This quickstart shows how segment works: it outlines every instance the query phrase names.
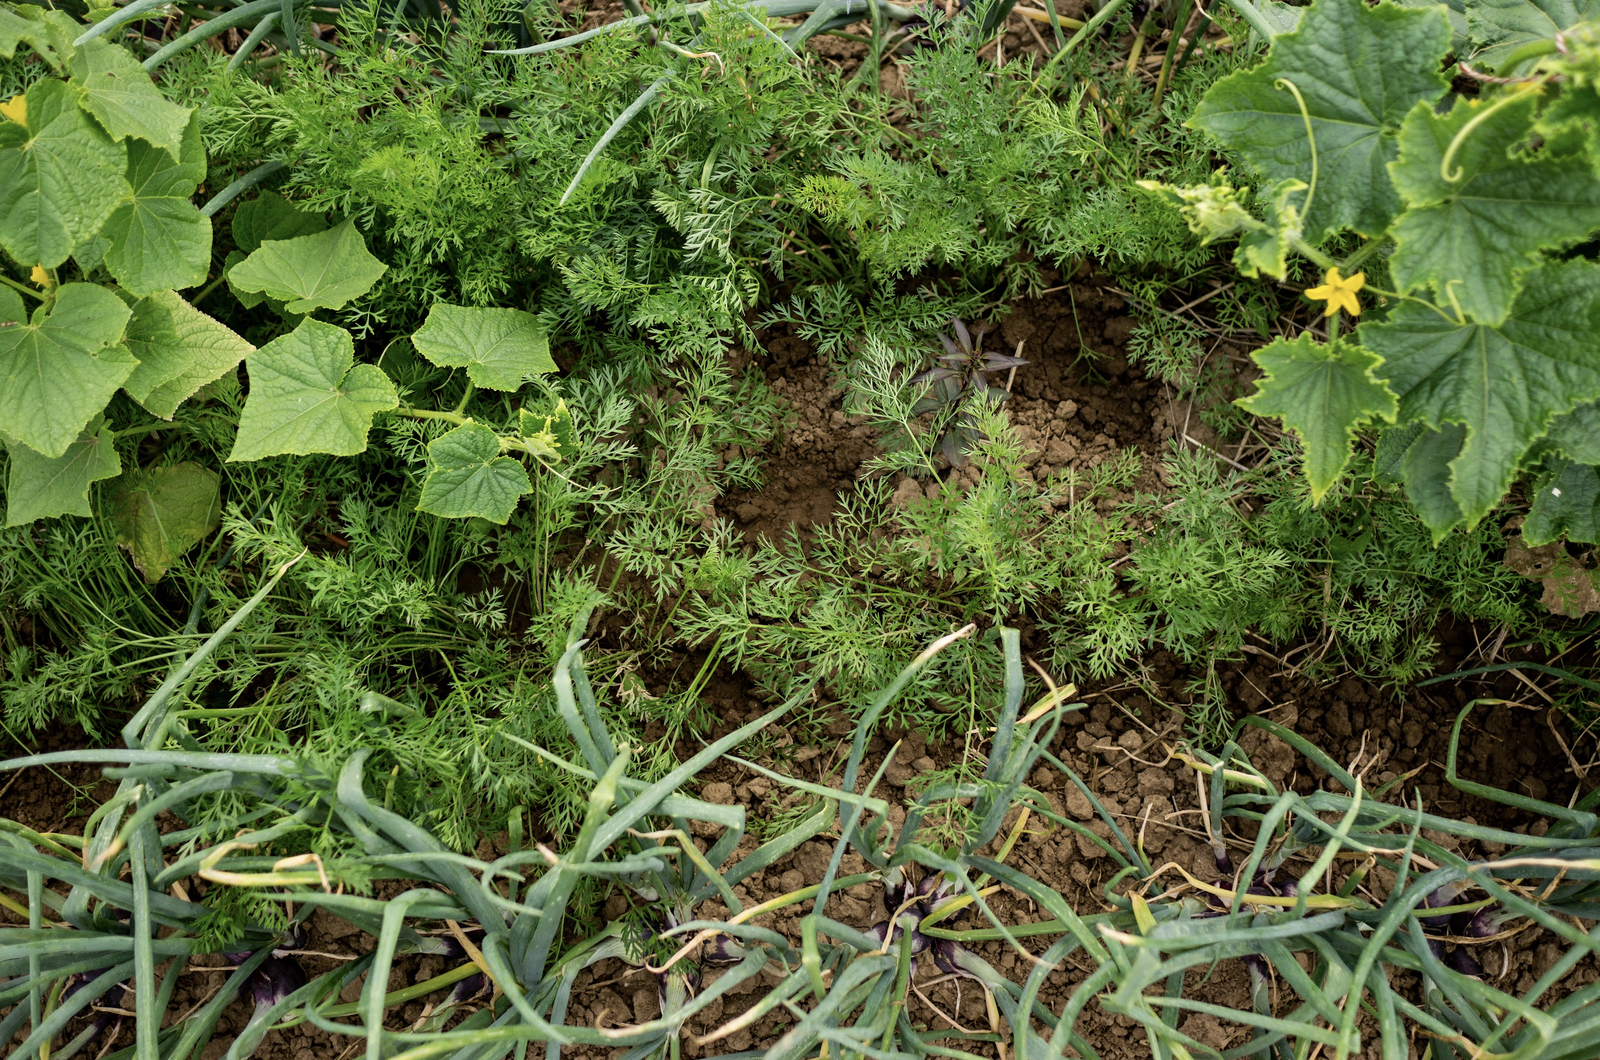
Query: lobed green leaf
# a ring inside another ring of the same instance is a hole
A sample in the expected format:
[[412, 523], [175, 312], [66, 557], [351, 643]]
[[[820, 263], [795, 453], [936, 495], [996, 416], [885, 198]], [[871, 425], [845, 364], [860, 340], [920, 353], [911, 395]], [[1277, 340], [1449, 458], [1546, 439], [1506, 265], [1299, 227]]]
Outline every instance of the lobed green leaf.
[[115, 433], [101, 423], [91, 422], [90, 427], [57, 458], [44, 457], [25, 445], [8, 446], [10, 466], [6, 494], [6, 527], [12, 527], [62, 515], [89, 516], [91, 512], [87, 492], [92, 483], [117, 476], [121, 471], [120, 460], [115, 450]]
[[125, 343], [140, 362], [124, 384], [124, 390], [153, 415], [170, 420], [179, 405], [203, 386], [230, 371], [256, 348], [233, 331], [197, 309], [173, 291], [159, 291], [135, 304]]
[[0, 430], [47, 457], [61, 457], [132, 372], [138, 361], [121, 342], [130, 311], [115, 294], [94, 284], [70, 283], [57, 288], [54, 307], [37, 309], [30, 323], [0, 328]]
[[502, 455], [498, 435], [480, 424], [470, 423], [456, 428], [431, 442], [428, 447], [429, 471], [424, 483], [417, 510], [452, 518], [481, 517], [501, 525], [507, 523], [521, 496], [533, 491], [527, 472], [518, 459]]
[[513, 309], [464, 307], [440, 303], [430, 308], [425, 324], [412, 337], [413, 344], [429, 361], [442, 367], [465, 367], [474, 386], [508, 392], [519, 389], [525, 376], [553, 372], [557, 367], [550, 355], [548, 339], [541, 323], [532, 314]]
[[388, 268], [369, 253], [351, 218], [340, 224], [325, 231], [284, 240], [267, 240], [229, 271], [229, 283], [238, 290], [260, 293], [284, 302], [287, 313], [306, 314], [317, 308], [337, 309], [368, 291]]
[[373, 414], [397, 407], [398, 399], [392, 382], [376, 365], [354, 364], [353, 340], [346, 330], [307, 317], [294, 331], [258, 349], [247, 361], [250, 389], [229, 461], [258, 460], [272, 455], [322, 453], [350, 455], [364, 451]]

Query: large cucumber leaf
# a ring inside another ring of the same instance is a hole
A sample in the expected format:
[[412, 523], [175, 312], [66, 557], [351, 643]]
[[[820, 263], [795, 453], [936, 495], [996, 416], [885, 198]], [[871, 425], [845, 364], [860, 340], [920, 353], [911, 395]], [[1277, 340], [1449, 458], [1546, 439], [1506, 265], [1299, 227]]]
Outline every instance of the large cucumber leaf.
[[252, 345], [224, 325], [193, 307], [174, 291], [160, 291], [136, 303], [127, 331], [126, 345], [141, 362], [124, 384], [124, 389], [148, 411], [161, 418], [171, 419], [178, 405], [204, 385], [224, 375], [255, 349]]
[[63, 515], [89, 516], [91, 512], [87, 492], [92, 483], [117, 476], [121, 471], [120, 460], [115, 450], [115, 435], [104, 423], [103, 416], [97, 416], [84, 433], [58, 458], [45, 457], [26, 445], [8, 445], [10, 466], [6, 494], [6, 527], [12, 527]]
[[428, 475], [424, 482], [418, 510], [451, 518], [481, 517], [502, 525], [507, 523], [521, 496], [533, 491], [529, 476], [520, 461], [501, 454], [500, 442], [495, 432], [479, 424], [469, 423], [454, 429], [431, 442], [428, 447]]
[[197, 114], [189, 121], [177, 157], [137, 140], [129, 140], [127, 177], [132, 192], [112, 213], [101, 233], [109, 242], [104, 258], [107, 267], [123, 288], [140, 297], [160, 290], [195, 286], [206, 278], [211, 262], [212, 224], [190, 200], [207, 171]]
[[138, 137], [176, 157], [195, 109], [180, 106], [167, 100], [156, 87], [142, 65], [124, 49], [101, 36], [86, 42], [75, 50], [70, 61], [73, 83], [82, 89], [81, 104], [117, 142], [131, 136]]
[[0, 3], [0, 58], [12, 59], [19, 44], [26, 43], [57, 72], [64, 72], [74, 50], [72, 42], [83, 28], [64, 12], [47, 9], [38, 5]]
[[1575, 407], [1572, 411], [1553, 420], [1550, 425], [1547, 443], [1570, 459], [1581, 463], [1600, 464], [1600, 403], [1588, 403]]
[[[1526, 153], [1537, 99], [1532, 95], [1509, 102], [1458, 99], [1447, 115], [1438, 116], [1428, 104], [1417, 104], [1401, 129], [1399, 159], [1388, 168], [1395, 185], [1408, 206], [1392, 230], [1398, 244], [1389, 264], [1402, 291], [1431, 286], [1440, 305], [1454, 300], [1468, 316], [1486, 325], [1503, 322], [1526, 273], [1535, 266], [1537, 252], [1575, 244], [1600, 225], [1600, 183], [1589, 160]], [[1442, 170], [1450, 144], [1474, 121], [1478, 122], [1450, 160], [1454, 180], [1445, 180]]]
[[237, 290], [260, 293], [284, 302], [287, 313], [306, 314], [317, 308], [337, 309], [368, 291], [388, 268], [368, 252], [361, 234], [355, 229], [353, 219], [349, 219], [326, 231], [285, 240], [266, 240], [244, 260], [230, 268], [229, 283]]
[[119, 478], [112, 490], [112, 522], [117, 534], [117, 543], [129, 551], [135, 565], [149, 583], [157, 581], [181, 554], [212, 532], [220, 523], [220, 479], [217, 473], [194, 463], [185, 462], [149, 471], [133, 471]]
[[1410, 301], [1397, 305], [1387, 321], [1361, 324], [1360, 341], [1384, 358], [1379, 372], [1399, 397], [1401, 419], [1420, 419], [1436, 430], [1453, 423], [1466, 427], [1460, 452], [1450, 460], [1449, 494], [1473, 526], [1503, 497], [1531, 444], [1545, 435], [1555, 417], [1600, 396], [1600, 322], [1596, 318], [1596, 296], [1600, 291], [1600, 266], [1582, 261], [1543, 266], [1530, 273], [1506, 320], [1498, 326], [1450, 320], [1436, 310]]
[[431, 308], [423, 327], [412, 336], [413, 345], [431, 362], [442, 367], [465, 367], [474, 386], [512, 392], [520, 387], [525, 376], [555, 371], [557, 366], [550, 355], [546, 332], [536, 317], [520, 310], [500, 308], [472, 308], [439, 303]]
[[242, 203], [235, 212], [232, 224], [232, 232], [236, 246], [247, 255], [255, 251], [266, 241], [283, 241], [324, 231], [329, 227], [321, 215], [300, 210], [274, 191], [268, 190], [255, 199]]
[[1461, 452], [1467, 429], [1459, 423], [1447, 423], [1439, 430], [1425, 427], [1406, 451], [1401, 463], [1401, 472], [1407, 497], [1432, 533], [1436, 545], [1450, 529], [1462, 522], [1464, 515], [1450, 488], [1451, 465]]
[[1268, 184], [1291, 179], [1313, 182], [1313, 141], [1307, 138], [1308, 121], [1315, 146], [1316, 178], [1304, 213], [1305, 231], [1314, 243], [1346, 227], [1374, 236], [1383, 231], [1401, 205], [1384, 167], [1397, 153], [1393, 134], [1415, 104], [1439, 100], [1448, 85], [1437, 69], [1449, 48], [1450, 28], [1441, 10], [1405, 10], [1385, 1], [1371, 8], [1361, 0], [1314, 0], [1293, 32], [1276, 37], [1265, 63], [1223, 79], [1209, 89], [1188, 124], [1207, 132], [1257, 170]]
[[1600, 16], [1600, 0], [1473, 0], [1468, 9], [1469, 34], [1481, 47], [1471, 56], [1474, 66], [1494, 72], [1519, 46], [1538, 40], [1550, 40], [1557, 33]]
[[246, 360], [250, 387], [229, 461], [255, 460], [275, 455], [320, 453], [351, 455], [365, 451], [373, 414], [398, 407], [396, 389], [380, 368], [369, 364], [354, 365], [353, 339], [346, 330], [307, 317], [294, 331], [261, 347]]
[[78, 106], [78, 89], [62, 81], [46, 78], [29, 87], [22, 100], [22, 120], [0, 120], [0, 245], [20, 263], [53, 267], [63, 263], [75, 248], [94, 237], [129, 190], [125, 176], [127, 152]]
[[1591, 543], [1600, 542], [1600, 467], [1561, 458], [1553, 458], [1530, 491], [1531, 505], [1522, 529], [1524, 539], [1532, 546], [1543, 545], [1562, 537], [1572, 541]]
[[1397, 410], [1396, 397], [1374, 373], [1381, 360], [1370, 351], [1340, 338], [1323, 345], [1306, 332], [1292, 340], [1280, 339], [1251, 354], [1265, 373], [1256, 392], [1237, 403], [1255, 414], [1277, 416], [1302, 439], [1305, 467], [1315, 504], [1336, 483], [1349, 461], [1354, 434], [1361, 425], [1376, 420], [1393, 421]]
[[0, 430], [48, 457], [60, 457], [134, 370], [137, 360], [121, 342], [131, 310], [114, 294], [98, 285], [71, 283], [57, 289], [55, 305], [47, 314], [41, 307], [29, 323], [0, 327]]

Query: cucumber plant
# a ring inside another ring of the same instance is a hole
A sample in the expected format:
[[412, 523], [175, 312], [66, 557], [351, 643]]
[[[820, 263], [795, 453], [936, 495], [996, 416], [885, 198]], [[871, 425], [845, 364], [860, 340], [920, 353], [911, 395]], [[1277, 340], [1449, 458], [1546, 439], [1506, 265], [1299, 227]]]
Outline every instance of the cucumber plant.
[[[197, 110], [168, 101], [132, 55], [58, 11], [0, 3], [0, 56], [11, 58], [25, 45], [51, 72], [0, 105], [0, 246], [28, 278], [0, 275], [0, 434], [9, 455], [5, 521], [12, 526], [64, 515], [90, 515], [89, 487], [110, 480], [112, 524], [146, 578], [156, 581], [179, 553], [214, 530], [220, 517], [220, 475], [190, 462], [159, 468], [123, 468], [115, 439], [160, 430], [200, 389], [245, 365], [250, 385], [229, 460], [258, 460], [282, 454], [355, 454], [364, 450], [374, 415], [387, 411], [450, 422], [454, 428], [431, 442], [419, 510], [447, 517], [482, 517], [503, 525], [531, 484], [522, 458], [555, 463], [574, 440], [566, 406], [517, 410], [512, 425], [496, 431], [455, 410], [402, 409], [395, 385], [377, 365], [358, 363], [351, 333], [316, 316], [361, 298], [385, 272], [350, 218], [331, 226], [269, 192], [238, 207], [233, 225], [235, 249], [224, 262], [227, 284], [247, 307], [265, 303], [283, 315], [285, 333], [257, 348], [179, 293], [207, 281], [212, 262], [213, 214], [274, 167], [262, 167], [197, 207], [193, 198], [208, 176]], [[526, 377], [554, 371], [543, 326], [527, 311], [438, 304], [412, 341], [432, 364], [466, 370], [469, 388], [516, 392]], [[152, 422], [112, 425], [108, 405], [120, 389], [152, 417]]]
[[[1600, 154], [1596, 141], [1600, 40], [1574, 7], [1552, 16], [1525, 0], [1493, 5], [1469, 21], [1445, 6], [1317, 0], [1274, 36], [1264, 63], [1213, 84], [1190, 119], [1255, 176], [1254, 187], [1235, 187], [1223, 171], [1209, 185], [1181, 188], [1146, 181], [1143, 186], [1179, 207], [1193, 230], [1207, 240], [1238, 239], [1234, 262], [1242, 274], [1286, 279], [1294, 254], [1323, 269], [1326, 281], [1305, 293], [1326, 301], [1327, 341], [1309, 332], [1274, 342], [1253, 354], [1265, 374], [1243, 407], [1281, 420], [1300, 437], [1313, 500], [1320, 500], [1343, 476], [1358, 429], [1380, 427], [1379, 464], [1392, 469], [1437, 540], [1455, 526], [1474, 526], [1499, 504], [1521, 472], [1536, 476], [1525, 534], [1530, 541], [1600, 540], [1600, 271], [1588, 242], [1600, 223]], [[1347, 331], [1342, 316], [1360, 316], [1363, 295], [1381, 310]], [[1458, 91], [1443, 69], [1448, 56], [1459, 60]]]

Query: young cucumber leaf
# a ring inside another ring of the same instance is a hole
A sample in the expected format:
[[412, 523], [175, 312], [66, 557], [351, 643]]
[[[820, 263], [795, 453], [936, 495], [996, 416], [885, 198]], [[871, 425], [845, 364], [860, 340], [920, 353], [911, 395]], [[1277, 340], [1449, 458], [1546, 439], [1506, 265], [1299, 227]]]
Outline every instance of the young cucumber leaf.
[[0, 245], [19, 262], [54, 267], [65, 261], [73, 249], [93, 237], [129, 191], [125, 176], [127, 153], [78, 106], [78, 90], [64, 82], [47, 78], [32, 85], [23, 96], [22, 120], [0, 120]]
[[232, 224], [232, 232], [236, 246], [247, 255], [254, 252], [266, 241], [284, 241], [324, 231], [329, 227], [321, 215], [301, 211], [275, 192], [267, 190], [256, 199], [242, 203], [235, 212]]
[[481, 517], [501, 525], [507, 523], [521, 496], [533, 490], [527, 471], [518, 460], [501, 454], [499, 439], [493, 430], [475, 423], [469, 423], [454, 429], [431, 442], [428, 447], [429, 472], [423, 486], [418, 510], [450, 518]]
[[165, 99], [140, 63], [124, 49], [103, 37], [96, 37], [77, 48], [70, 61], [73, 83], [82, 89], [81, 104], [117, 142], [131, 136], [138, 137], [176, 157], [195, 109], [182, 107]]
[[40, 6], [30, 4], [16, 5], [0, 3], [0, 58], [13, 59], [18, 44], [26, 43], [57, 72], [63, 72], [74, 50], [72, 42], [83, 28], [64, 12], [46, 9]]
[[247, 359], [250, 388], [229, 461], [256, 460], [275, 455], [320, 453], [351, 455], [365, 451], [373, 414], [398, 407], [396, 389], [380, 368], [367, 364], [355, 365], [353, 340], [346, 330], [307, 317], [294, 331], [263, 346]]
[[124, 288], [140, 297], [164, 289], [192, 287], [205, 279], [211, 263], [212, 225], [190, 199], [207, 172], [197, 113], [189, 122], [177, 158], [137, 140], [129, 140], [127, 178], [133, 191], [111, 215], [101, 233], [109, 242], [104, 258], [107, 268]]
[[112, 521], [119, 545], [128, 549], [136, 566], [148, 582], [157, 582], [176, 559], [220, 524], [220, 478], [215, 472], [189, 461], [151, 471], [131, 471], [118, 480], [112, 490]]
[[122, 471], [115, 448], [115, 434], [103, 425], [103, 417], [96, 417], [84, 434], [71, 444], [60, 458], [44, 457], [25, 445], [8, 446], [10, 465], [6, 496], [6, 527], [12, 527], [62, 515], [90, 516], [91, 512], [86, 491], [93, 482], [115, 477]]
[[141, 362], [124, 384], [124, 390], [152, 414], [170, 420], [178, 405], [206, 384], [224, 375], [255, 349], [252, 345], [223, 325], [198, 310], [172, 291], [161, 291], [136, 303], [127, 331], [126, 345]]
[[1370, 8], [1363, 0], [1316, 0], [1304, 13], [1296, 30], [1275, 38], [1266, 61], [1252, 70], [1231, 75], [1211, 86], [1188, 124], [1212, 134], [1227, 149], [1250, 163], [1270, 183], [1296, 178], [1310, 184], [1304, 228], [1313, 242], [1347, 227], [1373, 236], [1383, 231], [1400, 204], [1384, 168], [1395, 156], [1394, 132], [1415, 103], [1437, 101], [1448, 87], [1437, 67], [1449, 48], [1450, 28], [1441, 10], [1407, 11], [1386, 2]]
[[48, 457], [60, 457], [134, 370], [137, 360], [121, 342], [130, 311], [116, 295], [97, 285], [73, 283], [58, 288], [53, 309], [36, 311], [31, 322], [0, 328], [0, 430]]
[[1468, 12], [1469, 34], [1481, 48], [1471, 56], [1473, 64], [1480, 69], [1495, 71], [1518, 48], [1533, 41], [1551, 39], [1559, 32], [1600, 16], [1600, 3], [1595, 0], [1472, 0]]
[[1474, 525], [1502, 498], [1531, 444], [1546, 434], [1553, 418], [1578, 404], [1600, 398], [1600, 322], [1596, 318], [1596, 296], [1600, 291], [1600, 266], [1582, 260], [1540, 267], [1530, 274], [1507, 319], [1499, 326], [1451, 321], [1433, 309], [1408, 301], [1396, 307], [1387, 321], [1360, 325], [1361, 342], [1384, 359], [1380, 373], [1399, 397], [1401, 419], [1420, 419], [1436, 430], [1451, 422], [1467, 428], [1459, 453], [1450, 460], [1449, 494], [1469, 524]]
[[576, 436], [571, 412], [564, 399], [558, 399], [550, 412], [538, 412], [525, 407], [519, 410], [519, 435], [525, 440], [546, 446], [557, 459], [569, 458], [576, 452]]
[[1600, 542], [1600, 467], [1553, 457], [1531, 491], [1532, 503], [1522, 529], [1524, 540], [1535, 548], [1565, 536], [1569, 541], [1589, 543]]
[[259, 293], [284, 301], [287, 313], [306, 314], [317, 308], [337, 309], [368, 291], [388, 268], [369, 253], [351, 218], [338, 225], [323, 232], [282, 240], [268, 240], [229, 271], [229, 282], [235, 289]]
[[1355, 433], [1360, 425], [1378, 418], [1392, 423], [1398, 407], [1395, 395], [1373, 373], [1381, 360], [1368, 350], [1338, 338], [1325, 346], [1305, 332], [1293, 340], [1279, 339], [1251, 355], [1265, 373], [1255, 393], [1237, 403], [1257, 415], [1276, 415], [1301, 438], [1305, 453], [1305, 468], [1314, 504], [1336, 483], [1348, 462]]
[[[1391, 259], [1392, 274], [1402, 290], [1431, 286], [1439, 304], [1457, 303], [1465, 314], [1484, 324], [1498, 324], [1506, 318], [1524, 275], [1534, 266], [1536, 253], [1577, 243], [1600, 224], [1600, 182], [1587, 158], [1550, 158], [1548, 151], [1524, 158], [1512, 154], [1529, 141], [1537, 97], [1529, 94], [1511, 102], [1458, 99], [1448, 114], [1439, 117], [1428, 104], [1417, 104], [1401, 128], [1399, 159], [1388, 167], [1392, 180], [1408, 207], [1392, 229], [1398, 245]], [[1450, 160], [1452, 181], [1441, 174], [1450, 144], [1475, 120]]]
[[440, 303], [431, 307], [424, 326], [413, 335], [413, 345], [431, 362], [442, 367], [465, 367], [474, 386], [512, 392], [520, 387], [525, 376], [556, 371], [544, 329], [534, 315], [515, 309], [463, 307]]

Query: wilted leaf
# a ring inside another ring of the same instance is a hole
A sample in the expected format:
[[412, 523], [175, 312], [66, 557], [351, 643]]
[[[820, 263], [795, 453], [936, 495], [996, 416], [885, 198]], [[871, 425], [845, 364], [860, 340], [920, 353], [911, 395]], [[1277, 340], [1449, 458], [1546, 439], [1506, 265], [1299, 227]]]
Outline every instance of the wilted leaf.
[[502, 525], [507, 523], [521, 496], [533, 490], [526, 470], [518, 460], [501, 454], [499, 440], [493, 431], [479, 424], [465, 424], [434, 440], [428, 445], [429, 473], [424, 483], [418, 510], [450, 518], [481, 517]]
[[1513, 538], [1508, 543], [1504, 560], [1505, 566], [1531, 579], [1540, 581], [1544, 588], [1540, 603], [1554, 614], [1575, 618], [1600, 610], [1600, 581], [1569, 554], [1563, 544], [1554, 542], [1535, 547], [1521, 538]]
[[378, 366], [354, 363], [353, 339], [346, 330], [307, 317], [294, 331], [262, 347], [247, 359], [250, 389], [229, 461], [255, 460], [275, 455], [321, 453], [352, 455], [365, 450], [373, 413], [397, 407], [398, 401], [394, 386]]
[[220, 478], [216, 473], [197, 464], [186, 462], [150, 471], [128, 471], [114, 485], [112, 495], [112, 521], [119, 545], [129, 550], [135, 565], [149, 582], [157, 582], [178, 557], [214, 530], [220, 523]]

